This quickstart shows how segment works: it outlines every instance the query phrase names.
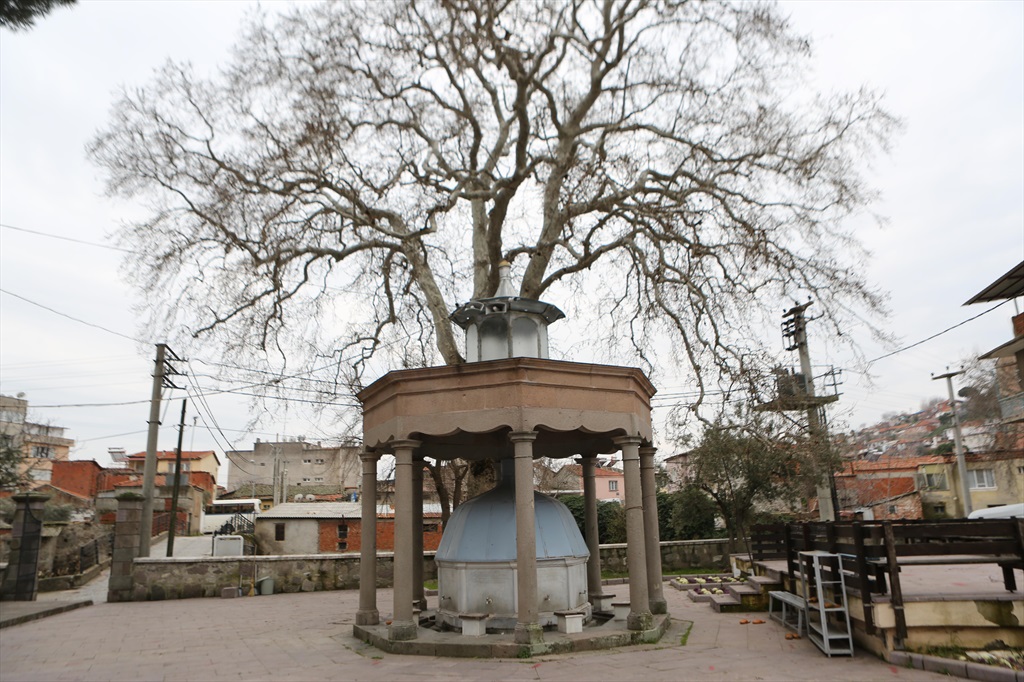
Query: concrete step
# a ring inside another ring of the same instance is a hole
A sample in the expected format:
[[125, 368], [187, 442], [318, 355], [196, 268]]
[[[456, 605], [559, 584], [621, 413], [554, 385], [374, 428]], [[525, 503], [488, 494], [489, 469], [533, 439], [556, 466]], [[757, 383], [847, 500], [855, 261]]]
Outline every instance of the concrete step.
[[721, 613], [748, 612], [750, 609], [734, 597], [728, 594], [721, 595], [712, 595], [710, 601], [711, 607], [717, 612]]
[[768, 594], [764, 592], [758, 587], [747, 584], [736, 584], [726, 586], [726, 593], [735, 600], [743, 605], [745, 609], [753, 611], [766, 611], [768, 607]]
[[747, 577], [747, 583], [760, 589], [764, 594], [774, 590], [782, 590], [782, 581], [771, 576], [752, 575]]

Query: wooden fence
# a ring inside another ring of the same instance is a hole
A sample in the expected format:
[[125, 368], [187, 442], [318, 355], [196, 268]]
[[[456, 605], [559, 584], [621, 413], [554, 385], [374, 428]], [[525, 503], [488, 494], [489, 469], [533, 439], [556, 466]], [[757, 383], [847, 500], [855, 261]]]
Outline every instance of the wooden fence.
[[1001, 566], [1005, 588], [1010, 592], [1017, 591], [1014, 569], [1024, 569], [1024, 519], [970, 520], [924, 521], [915, 520], [796, 523], [754, 526], [751, 535], [751, 550], [754, 560], [786, 559], [790, 589], [795, 589], [801, 551], [820, 551], [845, 555], [853, 561], [843, 562], [852, 568], [845, 577], [848, 591], [862, 599], [866, 632], [873, 635], [876, 629], [873, 616], [874, 596], [889, 594], [896, 621], [896, 639], [901, 643], [906, 639], [907, 629], [899, 572], [901, 566], [994, 563]]

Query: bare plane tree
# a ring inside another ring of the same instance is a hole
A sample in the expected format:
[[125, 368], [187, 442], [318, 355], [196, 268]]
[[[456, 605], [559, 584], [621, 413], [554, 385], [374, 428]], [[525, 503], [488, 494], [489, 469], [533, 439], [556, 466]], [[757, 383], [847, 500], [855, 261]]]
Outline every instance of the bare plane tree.
[[464, 361], [448, 314], [462, 301], [495, 293], [500, 260], [513, 260], [524, 297], [601, 302], [594, 340], [626, 338], [619, 357], [650, 367], [674, 362], [690, 370], [702, 395], [709, 382], [740, 378], [763, 348], [755, 324], [784, 297], [813, 296], [833, 327], [883, 312], [883, 300], [859, 274], [863, 251], [842, 221], [869, 206], [874, 195], [862, 176], [862, 160], [883, 149], [897, 124], [870, 91], [821, 95], [802, 82], [811, 49], [771, 4], [642, 0], [425, 0], [352, 2], [298, 7], [284, 17], [252, 16], [225, 70], [203, 78], [186, 65], [169, 63], [146, 87], [125, 90], [89, 153], [107, 172], [109, 193], [150, 203], [149, 219], [123, 228], [122, 241], [140, 255], [129, 273], [149, 296], [154, 322], [187, 351], [190, 338], [222, 353], [225, 362], [339, 368], [315, 389], [327, 396], [353, 389], [382, 368]]

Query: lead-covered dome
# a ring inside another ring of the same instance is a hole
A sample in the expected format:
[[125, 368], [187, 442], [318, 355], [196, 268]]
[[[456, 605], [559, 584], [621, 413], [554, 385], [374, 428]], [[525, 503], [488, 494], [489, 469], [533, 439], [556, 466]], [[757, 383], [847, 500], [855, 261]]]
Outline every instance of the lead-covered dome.
[[[505, 483], [464, 503], [454, 510], [447, 524], [435, 560], [447, 562], [515, 562], [517, 556], [516, 543], [515, 488]], [[537, 559], [548, 559], [570, 557], [589, 557], [589, 551], [572, 514], [564, 503], [534, 490], [534, 500]]]

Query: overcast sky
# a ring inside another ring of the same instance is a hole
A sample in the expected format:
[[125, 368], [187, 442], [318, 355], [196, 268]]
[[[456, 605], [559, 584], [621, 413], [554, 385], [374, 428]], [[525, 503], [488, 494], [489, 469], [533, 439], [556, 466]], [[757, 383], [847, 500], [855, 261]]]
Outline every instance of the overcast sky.
[[[240, 21], [253, 2], [116, 2], [81, 0], [74, 8], [57, 10], [27, 33], [0, 32], [0, 289], [0, 393], [27, 396], [32, 420], [66, 427], [77, 442], [73, 457], [105, 460], [109, 446], [144, 451], [153, 349], [132, 340], [139, 335], [135, 293], [121, 281], [121, 256], [107, 240], [121, 222], [139, 214], [136, 208], [104, 198], [98, 170], [85, 159], [84, 147], [106, 120], [118, 86], [143, 84], [166, 59], [188, 60], [205, 72], [226, 60]], [[906, 122], [892, 154], [876, 161], [869, 177], [885, 194], [876, 209], [890, 220], [882, 230], [869, 220], [854, 226], [874, 255], [867, 278], [891, 294], [889, 327], [905, 347], [978, 315], [991, 306], [961, 304], [1024, 258], [1024, 2], [858, 2], [784, 3], [796, 28], [814, 39], [817, 82], [828, 89], [879, 88], [887, 94], [887, 107]], [[1011, 339], [1012, 302], [916, 347], [872, 364], [873, 386], [860, 374], [847, 370], [833, 421], [855, 427], [876, 421], [883, 413], [916, 410], [927, 397], [945, 395], [945, 386], [929, 376]], [[255, 431], [246, 428], [250, 414], [243, 397], [217, 396], [184, 441], [186, 448], [250, 447], [255, 437], [298, 436], [327, 440], [333, 432], [331, 424], [309, 423], [299, 415], [266, 416]], [[815, 364], [851, 368], [851, 359], [813, 332], [811, 351]], [[173, 449], [179, 402], [174, 403], [164, 423], [159, 447]], [[849, 329], [869, 359], [897, 349], [876, 347], [859, 329]], [[221, 430], [215, 435], [203, 427], [212, 414]], [[262, 5], [274, 12], [284, 4], [265, 1]], [[100, 407], [75, 407], [98, 403], [125, 403]], [[662, 454], [671, 454], [671, 444], [662, 442]]]

